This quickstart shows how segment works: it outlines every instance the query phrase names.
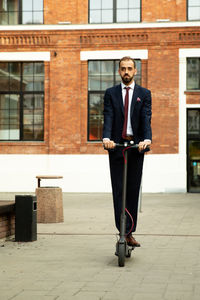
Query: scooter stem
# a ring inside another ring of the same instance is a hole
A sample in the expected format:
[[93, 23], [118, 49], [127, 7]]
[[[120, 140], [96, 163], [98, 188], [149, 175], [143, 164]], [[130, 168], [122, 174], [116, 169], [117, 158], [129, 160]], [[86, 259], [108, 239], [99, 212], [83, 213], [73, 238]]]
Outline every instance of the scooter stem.
[[124, 153], [125, 158], [124, 163], [123, 183], [123, 187], [122, 202], [121, 218], [120, 227], [120, 240], [123, 242], [125, 240], [126, 224], [126, 216], [125, 212], [126, 206], [126, 194], [127, 178], [128, 154], [127, 150], [125, 150]]

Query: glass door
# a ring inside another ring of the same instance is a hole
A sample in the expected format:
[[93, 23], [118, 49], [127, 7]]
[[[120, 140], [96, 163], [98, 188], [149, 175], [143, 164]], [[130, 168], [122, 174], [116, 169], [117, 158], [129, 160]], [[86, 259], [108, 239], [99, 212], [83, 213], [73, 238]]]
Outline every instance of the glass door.
[[187, 116], [187, 170], [187, 183], [188, 189], [187, 187], [188, 192], [196, 192], [200, 193], [200, 109], [188, 109]]

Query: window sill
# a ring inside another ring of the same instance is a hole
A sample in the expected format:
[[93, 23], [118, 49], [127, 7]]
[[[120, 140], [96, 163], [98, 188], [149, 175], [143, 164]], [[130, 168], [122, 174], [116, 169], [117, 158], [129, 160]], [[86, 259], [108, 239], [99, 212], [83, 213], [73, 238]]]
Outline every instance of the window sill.
[[200, 90], [188, 90], [183, 93], [186, 95], [200, 95]]
[[87, 141], [87, 144], [99, 144], [103, 142], [99, 140], [97, 141]]
[[46, 145], [46, 142], [44, 141], [2, 141], [4, 140], [0, 141], [0, 144], [11, 146], [17, 146], [15, 145], [26, 146], [42, 146]]

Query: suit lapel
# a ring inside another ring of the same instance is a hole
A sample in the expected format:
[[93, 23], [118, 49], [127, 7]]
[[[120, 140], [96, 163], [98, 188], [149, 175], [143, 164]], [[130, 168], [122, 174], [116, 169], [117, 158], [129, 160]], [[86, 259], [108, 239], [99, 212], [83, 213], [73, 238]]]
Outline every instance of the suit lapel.
[[131, 107], [131, 116], [133, 113], [134, 107], [136, 103], [137, 99], [139, 95], [139, 91], [138, 86], [136, 83], [135, 85], [132, 98]]
[[124, 114], [124, 109], [123, 100], [122, 93], [121, 84], [120, 84], [116, 86], [116, 94], [117, 100], [120, 106], [120, 108], [122, 112], [123, 116]]

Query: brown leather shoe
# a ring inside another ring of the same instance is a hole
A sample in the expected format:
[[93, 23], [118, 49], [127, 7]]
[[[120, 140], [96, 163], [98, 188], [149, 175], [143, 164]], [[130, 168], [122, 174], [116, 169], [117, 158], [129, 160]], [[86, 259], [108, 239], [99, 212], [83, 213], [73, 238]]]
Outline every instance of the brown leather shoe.
[[140, 243], [138, 243], [132, 235], [133, 234], [129, 234], [126, 238], [127, 243], [129, 246], [136, 247], [140, 247], [141, 246]]

